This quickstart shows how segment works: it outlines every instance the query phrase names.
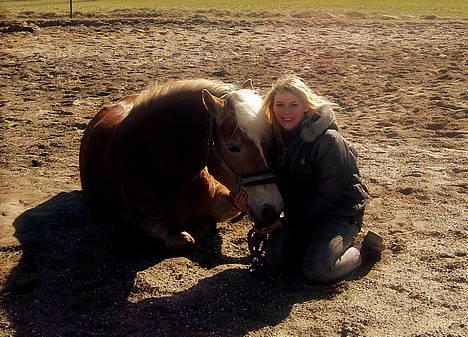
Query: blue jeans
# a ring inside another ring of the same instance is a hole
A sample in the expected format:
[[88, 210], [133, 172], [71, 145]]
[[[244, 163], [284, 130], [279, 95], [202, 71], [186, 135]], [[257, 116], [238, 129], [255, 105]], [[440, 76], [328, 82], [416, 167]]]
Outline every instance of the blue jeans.
[[359, 227], [353, 223], [352, 218], [342, 217], [335, 217], [324, 220], [320, 226], [314, 226], [312, 230], [304, 226], [290, 227], [285, 227], [271, 234], [266, 244], [265, 253], [266, 263], [272, 270], [295, 273], [301, 273], [308, 279], [315, 282], [331, 282], [339, 280], [351, 270], [357, 267], [348, 261], [340, 261], [344, 254], [350, 249], [347, 255], [357, 254], [357, 256], [353, 256], [353, 263], [360, 264], [359, 251], [352, 247], [359, 231]]

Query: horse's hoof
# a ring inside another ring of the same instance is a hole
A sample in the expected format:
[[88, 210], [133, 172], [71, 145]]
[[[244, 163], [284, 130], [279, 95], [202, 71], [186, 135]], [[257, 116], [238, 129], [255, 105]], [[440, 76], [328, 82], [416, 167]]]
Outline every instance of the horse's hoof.
[[195, 243], [195, 239], [187, 232], [183, 231], [178, 235], [166, 241], [166, 247], [170, 250], [176, 251], [179, 250], [193, 246]]
[[179, 234], [185, 239], [185, 241], [189, 244], [195, 244], [195, 240], [188, 232], [184, 231]]

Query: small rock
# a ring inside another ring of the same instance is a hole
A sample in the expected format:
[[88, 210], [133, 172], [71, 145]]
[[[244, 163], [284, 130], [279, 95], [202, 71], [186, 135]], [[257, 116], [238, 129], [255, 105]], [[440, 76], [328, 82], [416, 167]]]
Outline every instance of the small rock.
[[97, 92], [96, 95], [102, 97], [110, 95], [110, 92], [106, 91], [99, 91], [101, 92]]
[[389, 85], [389, 86], [384, 87], [383, 90], [385, 92], [394, 92], [398, 91], [398, 88], [394, 86]]
[[452, 170], [452, 172], [456, 174], [464, 172], [467, 172], [468, 170], [467, 168], [461, 167], [454, 167]]
[[454, 253], [455, 256], [460, 257], [465, 257], [467, 255], [466, 251], [458, 250], [457, 249]]
[[35, 159], [34, 158], [31, 162], [32, 167], [38, 167], [42, 164], [37, 160]]
[[402, 188], [398, 190], [401, 193], [405, 195], [409, 195], [415, 192], [415, 189], [411, 187], [404, 187], [406, 188]]
[[8, 26], [4, 28], [2, 28], [2, 32], [6, 33], [23, 32], [33, 33], [34, 32], [34, 28], [30, 25], [28, 25], [25, 23], [21, 24], [13, 24]]
[[422, 15], [421, 18], [427, 20], [435, 20], [439, 18], [435, 15], [431, 14], [427, 15]]
[[439, 258], [454, 258], [455, 256], [455, 255], [448, 253], [444, 252], [439, 254]]
[[88, 123], [81, 122], [77, 122], [72, 125], [79, 130], [85, 130], [88, 124]]
[[400, 253], [404, 251], [404, 248], [402, 244], [396, 242], [392, 242], [389, 247], [389, 250], [393, 252], [394, 253]]
[[218, 70], [214, 72], [213, 71], [213, 75], [219, 77], [225, 77], [226, 75], [226, 71], [224, 70]]
[[439, 76], [438, 75], [437, 80], [448, 80], [453, 78], [448, 74], [443, 74]]

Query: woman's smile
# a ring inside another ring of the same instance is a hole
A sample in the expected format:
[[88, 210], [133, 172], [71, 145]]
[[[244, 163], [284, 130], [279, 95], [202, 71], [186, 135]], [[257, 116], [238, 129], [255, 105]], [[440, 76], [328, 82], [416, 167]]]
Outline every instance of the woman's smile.
[[292, 130], [300, 123], [304, 116], [306, 109], [304, 105], [298, 97], [288, 91], [280, 91], [274, 96], [273, 107], [273, 111], [276, 119], [279, 124], [284, 128], [288, 130]]

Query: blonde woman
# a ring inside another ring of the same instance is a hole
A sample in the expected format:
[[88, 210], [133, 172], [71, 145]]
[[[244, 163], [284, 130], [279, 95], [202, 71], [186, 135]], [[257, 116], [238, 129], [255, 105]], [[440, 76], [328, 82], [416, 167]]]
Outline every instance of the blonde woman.
[[[262, 107], [272, 126], [274, 137], [271, 148], [270, 163], [278, 177], [278, 184], [285, 203], [284, 217], [270, 225], [255, 229], [256, 235], [268, 237], [265, 247], [265, 262], [270, 269], [279, 271], [302, 272], [307, 279], [317, 282], [335, 282], [343, 279], [359, 269], [366, 260], [376, 261], [384, 247], [381, 237], [372, 231], [367, 234], [360, 249], [354, 247], [355, 239], [361, 228], [365, 204], [369, 197], [367, 190], [360, 178], [357, 163], [357, 154], [349, 142], [339, 133], [332, 105], [323, 98], [315, 94], [301, 78], [293, 75], [288, 75], [278, 79], [266, 96]], [[235, 198], [235, 202], [240, 210], [247, 211], [246, 194], [241, 191]]]

